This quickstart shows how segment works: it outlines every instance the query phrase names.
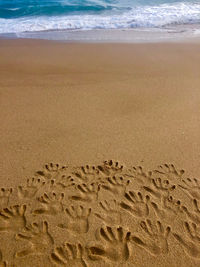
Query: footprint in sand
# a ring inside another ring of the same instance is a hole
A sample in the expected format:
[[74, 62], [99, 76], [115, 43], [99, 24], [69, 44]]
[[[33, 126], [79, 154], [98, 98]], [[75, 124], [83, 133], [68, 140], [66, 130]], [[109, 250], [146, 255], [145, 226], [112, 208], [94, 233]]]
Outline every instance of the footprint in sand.
[[167, 239], [168, 239], [171, 228], [168, 226], [165, 228], [159, 220], [156, 224], [151, 223], [153, 222], [152, 221], [147, 219], [146, 221], [142, 221], [140, 224], [141, 229], [142, 229], [146, 236], [146, 238], [142, 237], [143, 238], [139, 238], [139, 237], [134, 235], [131, 239], [135, 244], [149, 252], [151, 254], [155, 256], [168, 253], [168, 243]]
[[18, 232], [19, 230], [23, 229], [26, 224], [26, 216], [25, 218], [26, 205], [16, 205], [9, 208], [4, 208], [0, 213], [0, 231], [14, 232]]
[[125, 230], [121, 227], [115, 228], [107, 226], [100, 228], [99, 233], [99, 238], [102, 242], [97, 245], [89, 247], [89, 258], [93, 260], [97, 260], [99, 259], [107, 261], [107, 260], [118, 263], [117, 262], [122, 264], [128, 260], [130, 256], [129, 242], [131, 233], [130, 232]]
[[67, 229], [73, 232], [80, 234], [87, 233], [89, 230], [89, 217], [91, 213], [91, 208], [86, 208], [80, 205], [75, 207], [73, 206], [70, 207], [65, 209], [65, 212], [67, 216], [66, 223], [62, 224], [59, 224], [58, 227], [65, 229]]
[[110, 225], [117, 225], [121, 224], [121, 214], [119, 210], [119, 204], [115, 199], [110, 201], [105, 200], [100, 202], [99, 204], [101, 208], [102, 212], [100, 213], [95, 213], [95, 216], [100, 219], [104, 222]]
[[67, 242], [58, 248], [57, 246], [51, 254], [51, 258], [52, 262], [59, 266], [65, 266], [84, 267], [89, 267], [89, 266], [84, 258], [85, 251], [84, 247], [80, 244], [75, 244], [67, 243]]
[[198, 226], [194, 223], [192, 223], [184, 222], [184, 227], [188, 238], [184, 237], [186, 236], [182, 234], [173, 233], [173, 235], [175, 238], [184, 249], [187, 254], [192, 257], [196, 258], [200, 258], [200, 228], [198, 224]]
[[147, 217], [149, 214], [149, 207], [148, 205], [150, 198], [147, 194], [144, 198], [141, 192], [136, 193], [132, 191], [127, 192], [129, 193], [125, 193], [124, 198], [125, 200], [120, 203], [121, 208], [122, 208], [130, 213], [132, 216], [137, 217]]
[[19, 258], [24, 257], [31, 254], [37, 254], [48, 255], [48, 254], [51, 250], [54, 243], [54, 241], [48, 230], [48, 223], [47, 221], [43, 221], [43, 222], [39, 224], [37, 223], [33, 223], [28, 226], [25, 227], [22, 232], [16, 235], [16, 240], [24, 240], [26, 241], [31, 245], [25, 248], [25, 249], [15, 253], [15, 256]]

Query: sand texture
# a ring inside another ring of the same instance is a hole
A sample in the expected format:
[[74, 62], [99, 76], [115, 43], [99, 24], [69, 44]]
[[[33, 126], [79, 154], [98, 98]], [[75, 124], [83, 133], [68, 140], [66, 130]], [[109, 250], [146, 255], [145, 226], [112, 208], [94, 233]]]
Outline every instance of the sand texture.
[[186, 267], [200, 266], [200, 97], [200, 44], [70, 44], [31, 40], [0, 40], [0, 95], [1, 107], [0, 118], [1, 122], [0, 155], [1, 168], [0, 173], [0, 266], [17, 267], [49, 267], [57, 266], [90, 267], [102, 266], [115, 267], [125, 266], [150, 267], [156, 266], [169, 267]]
[[9, 264], [2, 259], [1, 266], [30, 266], [30, 262], [34, 262], [35, 266], [155, 266], [177, 266], [178, 261], [181, 266], [198, 266], [200, 255], [200, 182], [196, 179], [184, 178], [184, 170], [179, 170], [172, 164], [159, 165], [156, 169], [146, 171], [141, 166], [135, 167], [126, 167], [118, 162], [110, 160], [96, 166], [89, 165], [77, 167], [63, 166], [51, 163], [45, 165], [43, 169], [36, 171], [34, 177], [30, 179], [15, 189], [11, 188], [2, 188], [0, 198], [0, 235], [4, 250], [9, 242], [11, 247], [5, 252], [10, 259]]

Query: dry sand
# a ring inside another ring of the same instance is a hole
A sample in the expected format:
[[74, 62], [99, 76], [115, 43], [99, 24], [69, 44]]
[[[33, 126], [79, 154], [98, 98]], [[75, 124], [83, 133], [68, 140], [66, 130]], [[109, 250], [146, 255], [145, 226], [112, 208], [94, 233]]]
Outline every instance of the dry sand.
[[38, 267], [61, 266], [87, 267], [98, 266], [170, 266], [200, 266], [200, 170], [200, 44], [71, 44], [32, 40], [0, 40], [0, 69], [1, 133], [0, 144], [1, 148], [0, 197], [0, 266]]

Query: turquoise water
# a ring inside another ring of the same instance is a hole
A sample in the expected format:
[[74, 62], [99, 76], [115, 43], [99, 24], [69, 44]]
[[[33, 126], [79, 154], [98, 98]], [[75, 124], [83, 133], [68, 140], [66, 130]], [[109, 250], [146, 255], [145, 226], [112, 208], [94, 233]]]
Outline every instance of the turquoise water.
[[196, 1], [152, 0], [90, 0], [7, 0], [0, 0], [0, 33], [7, 33], [33, 31], [78, 29], [82, 30], [89, 29], [110, 29], [127, 28], [150, 27], [148, 28], [163, 27], [172, 24], [199, 24], [200, 20], [200, 0]]

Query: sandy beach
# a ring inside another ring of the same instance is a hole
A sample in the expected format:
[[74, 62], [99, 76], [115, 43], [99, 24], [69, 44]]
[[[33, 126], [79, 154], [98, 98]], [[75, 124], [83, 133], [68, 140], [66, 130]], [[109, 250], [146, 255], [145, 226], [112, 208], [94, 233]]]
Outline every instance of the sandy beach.
[[0, 119], [1, 123], [0, 154], [0, 247], [0, 266], [38, 267], [61, 266], [91, 267], [96, 266], [131, 266], [144, 267], [157, 266], [168, 267], [185, 266], [189, 267], [200, 266], [200, 89], [200, 43], [111, 44], [64, 43], [38, 40], [2, 40], [0, 42], [0, 100], [1, 106]]

